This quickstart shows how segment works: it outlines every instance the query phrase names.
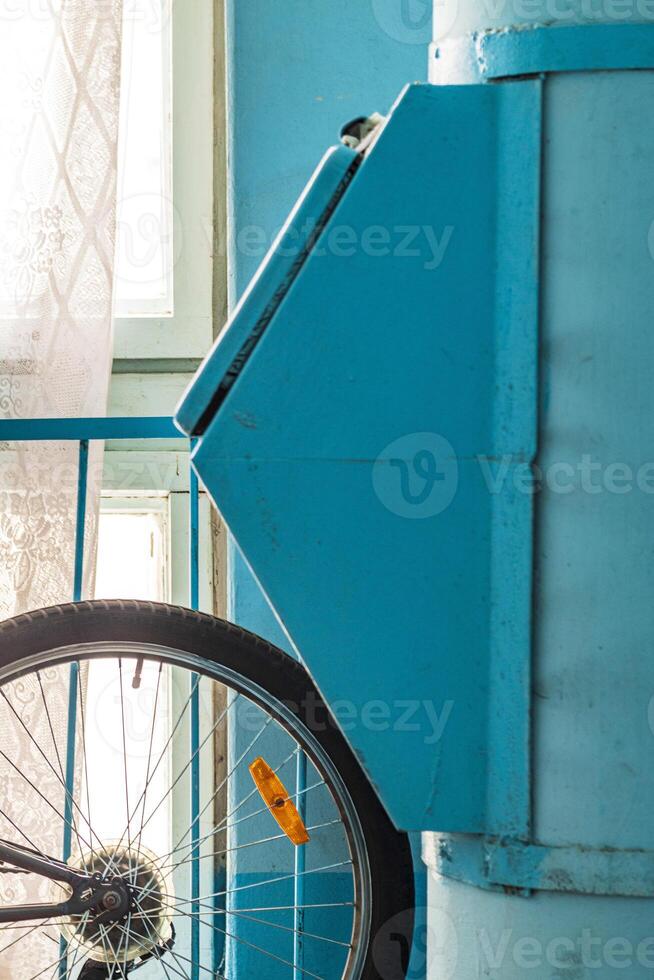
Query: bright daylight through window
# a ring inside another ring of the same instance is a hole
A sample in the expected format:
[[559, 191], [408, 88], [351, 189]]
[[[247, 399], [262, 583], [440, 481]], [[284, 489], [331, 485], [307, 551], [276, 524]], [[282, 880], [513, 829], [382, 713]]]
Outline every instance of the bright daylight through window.
[[174, 311], [173, 279], [172, 120], [172, 37], [171, 0], [126, 0], [124, 8], [118, 179], [117, 234], [114, 310], [118, 317], [172, 316]]

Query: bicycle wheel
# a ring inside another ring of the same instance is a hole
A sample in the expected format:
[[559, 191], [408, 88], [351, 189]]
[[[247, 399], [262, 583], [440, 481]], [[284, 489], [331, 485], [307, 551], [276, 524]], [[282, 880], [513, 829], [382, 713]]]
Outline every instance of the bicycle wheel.
[[0, 623], [0, 787], [0, 975], [22, 980], [178, 977], [273, 980], [302, 977], [397, 980], [405, 976], [413, 924], [413, 873], [409, 839], [394, 828], [302, 666], [260, 638], [217, 619], [175, 607], [117, 600], [55, 607]]

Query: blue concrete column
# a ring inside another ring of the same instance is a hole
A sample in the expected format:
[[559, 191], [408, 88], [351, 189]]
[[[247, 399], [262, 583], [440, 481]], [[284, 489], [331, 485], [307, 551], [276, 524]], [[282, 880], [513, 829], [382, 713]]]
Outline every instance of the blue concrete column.
[[[387, 111], [406, 82], [425, 77], [431, 18], [426, 0], [416, 17], [407, 15], [394, 0], [310, 0], [228, 0], [229, 226], [230, 306], [234, 305], [258, 267], [275, 236], [327, 148], [337, 142], [342, 124], [359, 115]], [[280, 626], [244, 562], [232, 546], [230, 550], [230, 619], [290, 650]], [[233, 944], [227, 976], [256, 975], [265, 980], [266, 960], [243, 945]], [[263, 871], [270, 876], [270, 852], [262, 865], [254, 848], [231, 861], [232, 878], [251, 881]], [[237, 759], [252, 737], [251, 724], [245, 733], [237, 725], [232, 729], [231, 754]], [[291, 872], [287, 848], [274, 855], [278, 870]], [[230, 791], [233, 799], [240, 799], [249, 789], [247, 772], [243, 786], [236, 779]], [[293, 950], [284, 933], [278, 954], [288, 959]], [[329, 975], [329, 964], [325, 961], [310, 966], [318, 975]], [[264, 754], [276, 752], [269, 739], [259, 746]], [[419, 968], [411, 973], [415, 980], [425, 973]], [[292, 905], [292, 883], [287, 897]]]
[[[532, 721], [532, 843], [550, 851], [553, 863], [564, 848], [567, 867], [543, 890], [526, 897], [485, 890], [430, 874], [430, 976], [435, 980], [484, 976], [506, 980], [627, 976], [632, 980], [654, 976], [654, 899], [629, 895], [638, 888], [647, 893], [648, 869], [654, 847], [654, 739], [652, 726], [654, 607], [653, 439], [650, 431], [654, 411], [652, 311], [654, 307], [654, 185], [651, 180], [654, 140], [649, 108], [654, 97], [654, 71], [576, 71], [548, 76], [544, 82], [540, 360], [540, 436], [536, 466], [533, 666]], [[627, 0], [487, 4], [474, 0], [436, 4], [436, 36], [446, 67], [432, 72], [433, 81], [445, 81], [467, 43], [465, 32], [548, 24], [553, 32], [564, 23], [651, 23], [654, 33], [654, 5]], [[622, 866], [612, 895], [591, 895], [590, 855], [610, 855]]]

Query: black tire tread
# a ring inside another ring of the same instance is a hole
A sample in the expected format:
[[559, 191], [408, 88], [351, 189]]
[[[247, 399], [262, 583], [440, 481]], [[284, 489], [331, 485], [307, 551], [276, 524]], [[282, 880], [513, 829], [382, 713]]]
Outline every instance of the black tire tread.
[[[301, 664], [259, 636], [224, 620], [183, 607], [146, 601], [117, 599], [87, 601], [57, 605], [31, 612], [0, 622], [0, 668], [6, 668], [26, 658], [73, 644], [105, 640], [151, 642], [163, 647], [170, 639], [170, 646], [235, 668], [284, 702], [290, 694], [296, 707], [301, 705], [308, 691], [315, 696], [329, 724], [317, 736], [341, 774], [359, 814], [367, 845], [373, 880], [373, 929], [371, 944], [362, 980], [401, 980], [405, 977], [414, 917], [413, 861], [408, 837], [394, 828], [350, 747], [326, 709], [312, 680]], [[297, 713], [303, 721], [301, 707]]]

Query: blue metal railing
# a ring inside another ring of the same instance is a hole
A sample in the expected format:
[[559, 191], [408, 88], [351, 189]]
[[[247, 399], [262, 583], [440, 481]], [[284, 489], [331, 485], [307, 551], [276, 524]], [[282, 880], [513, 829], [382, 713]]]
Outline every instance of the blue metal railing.
[[[79, 684], [79, 668], [77, 663], [72, 663], [69, 669], [69, 681], [66, 758], [64, 819], [62, 857], [64, 862], [69, 862], [72, 850], [72, 830], [76, 753], [77, 703]], [[79, 451], [75, 538], [73, 600], [77, 602], [81, 600], [83, 591], [84, 557], [84, 546], [88, 481], [88, 465], [89, 443], [85, 438], [79, 441]], [[61, 980], [65, 980], [67, 972], [67, 942], [62, 935], [60, 941], [60, 956], [59, 975]]]
[[[84, 552], [87, 506], [89, 445], [90, 441], [125, 440], [184, 439], [171, 417], [103, 418], [0, 420], [0, 442], [77, 442], [79, 446], [74, 563], [73, 602], [83, 598]], [[200, 932], [199, 909], [200, 887], [200, 702], [199, 687], [196, 683], [192, 689], [190, 735], [191, 765], [191, 838], [192, 848], [191, 875], [194, 918], [191, 933], [191, 980], [200, 980]], [[66, 795], [64, 812], [63, 861], [69, 861], [72, 848], [72, 814], [76, 758], [77, 706], [79, 683], [77, 663], [70, 666], [67, 731], [66, 766]], [[189, 496], [189, 606], [199, 610], [199, 483], [194, 469], [190, 465]], [[64, 980], [67, 975], [66, 940], [62, 937], [60, 941], [59, 977]], [[213, 963], [220, 963], [222, 956], [220, 933], [213, 932]]]
[[[193, 673], [190, 677], [191, 690], [190, 722], [191, 738], [191, 830], [190, 834], [192, 851], [191, 876], [192, 921], [191, 926], [191, 961], [200, 963], [200, 822], [200, 759], [199, 755], [200, 735], [200, 708], [199, 677]], [[191, 466], [190, 477], [190, 534], [189, 538], [190, 600], [190, 607], [195, 610], [199, 610], [199, 490], [197, 474]], [[195, 443], [191, 440], [191, 450]]]
[[77, 442], [88, 441], [168, 439], [187, 439], [177, 427], [171, 417], [145, 417], [111, 418], [93, 418], [0, 420], [0, 442], [72, 441]]

